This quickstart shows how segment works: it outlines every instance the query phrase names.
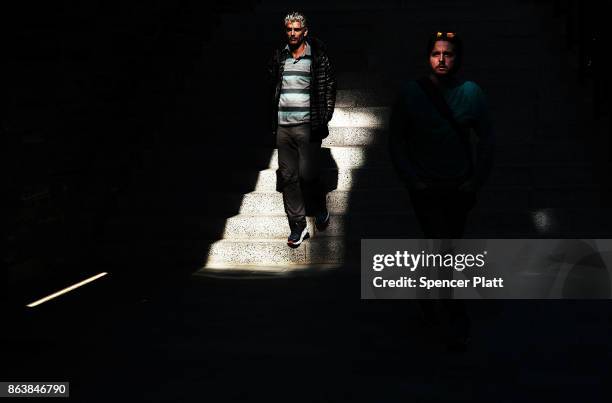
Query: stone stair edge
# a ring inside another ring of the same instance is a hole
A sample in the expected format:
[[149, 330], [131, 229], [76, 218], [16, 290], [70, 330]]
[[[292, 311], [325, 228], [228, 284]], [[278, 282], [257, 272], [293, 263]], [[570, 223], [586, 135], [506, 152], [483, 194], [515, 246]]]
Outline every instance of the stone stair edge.
[[192, 274], [195, 275], [201, 275], [216, 274], [217, 270], [223, 270], [218, 273], [222, 273], [229, 270], [230, 271], [242, 272], [281, 273], [287, 271], [286, 269], [295, 270], [322, 269], [338, 269], [344, 267], [346, 263], [319, 263], [301, 264], [297, 263], [293, 264], [270, 264], [261, 266], [250, 264], [233, 264], [211, 263], [204, 266]]
[[[612, 184], [605, 186], [594, 184], [564, 184], [562, 185], [493, 185], [487, 186], [480, 192], [487, 192], [505, 190], [566, 190], [571, 189], [594, 190], [600, 189], [603, 190], [612, 190]], [[347, 190], [332, 190], [326, 194], [335, 193], [340, 194], [349, 193], [371, 193], [394, 192], [398, 191], [403, 192], [407, 190], [404, 186], [393, 186], [395, 187], [372, 188], [359, 188]], [[244, 195], [253, 194], [281, 194], [275, 190], [254, 190], [246, 193], [218, 190], [209, 193], [216, 195], [229, 194], [227, 195], [236, 194]]]
[[[597, 165], [597, 162], [580, 162], [543, 161], [538, 162], [528, 163], [502, 163], [496, 164], [493, 170], [501, 168], [542, 168], [565, 167], [575, 167], [579, 168], [590, 167]], [[335, 167], [320, 167], [321, 171], [331, 172], [338, 171], [381, 171], [395, 173], [390, 165], [379, 166], [357, 166]], [[232, 167], [225, 172], [239, 173], [266, 172], [275, 172], [277, 168], [268, 168], [256, 170], [248, 167]]]
[[[606, 186], [602, 186], [597, 184], [573, 184], [569, 185], [506, 185], [488, 186], [481, 190], [479, 194], [487, 194], [502, 191], [536, 191], [575, 190], [588, 191], [599, 190], [603, 192], [608, 192], [612, 191], [612, 184]], [[394, 187], [372, 188], [359, 188], [348, 190], [333, 190], [327, 193], [327, 195], [349, 195], [349, 201], [351, 194], [362, 196], [366, 194], [400, 193], [405, 194], [408, 190], [402, 185]], [[281, 194], [275, 190], [272, 189], [268, 190], [253, 190], [245, 193], [244, 191], [216, 190], [207, 193], [211, 198], [218, 197], [243, 197], [271, 195], [277, 195], [281, 198]], [[149, 192], [145, 191], [140, 191], [141, 194], [158, 193], [155, 191]]]
[[[389, 147], [388, 142], [383, 140], [367, 144], [328, 144], [322, 143], [321, 149], [353, 150], [381, 150]], [[207, 150], [217, 151], [221, 149], [227, 151], [227, 147], [233, 143], [209, 142], [204, 142], [193, 144], [175, 144], [175, 148], [165, 148], [163, 153], [182, 151], [186, 151], [201, 152], [197, 150], [194, 151], [194, 147], [202, 147], [206, 146]], [[503, 142], [497, 141], [495, 148], [504, 150], [515, 147], [539, 146], [550, 145], [550, 140], [538, 140], [537, 138], [526, 141], [508, 142]], [[255, 151], [261, 152], [266, 151], [274, 152], [278, 150], [276, 146], [265, 144], [247, 144], [243, 146], [233, 144], [234, 150]], [[558, 146], [576, 146], [581, 144], [577, 141], [572, 141], [571, 138], [564, 138], [554, 144]], [[568, 161], [567, 164], [589, 164], [588, 162], [578, 161]], [[383, 133], [389, 133], [384, 129], [379, 129]], [[365, 127], [360, 127], [359, 129], [368, 129]], [[546, 164], [549, 162], [541, 162], [541, 164]], [[345, 129], [357, 129], [348, 127]], [[540, 162], [535, 162], [532, 164], [537, 164]], [[202, 154], [203, 158], [206, 155]]]
[[[477, 207], [471, 213], [497, 213], [501, 214], [508, 213], [517, 213], [532, 214], [543, 210], [556, 212], [562, 214], [571, 214], [584, 211], [584, 208], [561, 207], [539, 208], [534, 207], [527, 209], [523, 207], [510, 208], [484, 207]], [[413, 209], [409, 205], [406, 209], [400, 210], [393, 210], [365, 212], [361, 211], [344, 213], [330, 212], [330, 217], [369, 217], [405, 215], [414, 215]], [[281, 212], [266, 214], [238, 213], [228, 217], [214, 215], [200, 214], [191, 214], [187, 216], [181, 216], [185, 222], [185, 218], [190, 218], [194, 220], [206, 219], [227, 220], [238, 217], [245, 218], [286, 218], [285, 214]], [[147, 214], [135, 216], [131, 214], [119, 215], [115, 216], [116, 219], [134, 218], [141, 219], [152, 217], [160, 219], [160, 215]], [[608, 208], [600, 207], [589, 208], [588, 211], [612, 211], [612, 206]], [[173, 218], [176, 216], [168, 215], [162, 217]], [[313, 217], [308, 216], [309, 220]]]

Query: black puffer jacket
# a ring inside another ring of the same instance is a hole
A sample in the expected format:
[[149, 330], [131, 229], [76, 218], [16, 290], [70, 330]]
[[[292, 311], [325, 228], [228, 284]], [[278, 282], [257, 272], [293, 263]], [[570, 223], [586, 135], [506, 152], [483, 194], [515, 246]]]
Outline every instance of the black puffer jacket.
[[[310, 111], [312, 138], [321, 140], [326, 137], [329, 133], [327, 125], [332, 117], [335, 105], [336, 95], [336, 80], [326, 50], [325, 46], [319, 39], [307, 37], [307, 41], [311, 47], [313, 60], [311, 70]], [[283, 46], [275, 51], [273, 56], [269, 63], [268, 68], [271, 88], [272, 102], [271, 108], [272, 130], [275, 135], [278, 124], [278, 107], [280, 96], [285, 59], [289, 51]]]

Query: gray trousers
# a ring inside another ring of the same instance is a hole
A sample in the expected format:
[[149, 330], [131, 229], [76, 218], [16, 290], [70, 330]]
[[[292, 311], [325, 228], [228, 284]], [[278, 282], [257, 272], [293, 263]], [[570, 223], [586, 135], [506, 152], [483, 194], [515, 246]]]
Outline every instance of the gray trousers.
[[321, 141], [310, 142], [311, 132], [309, 123], [292, 126], [279, 126], [277, 132], [278, 161], [279, 165], [277, 172], [277, 190], [282, 192], [285, 211], [291, 228], [297, 224], [301, 226], [306, 224], [305, 218], [308, 210], [314, 214], [326, 212], [326, 195], [320, 180], [320, 165]]

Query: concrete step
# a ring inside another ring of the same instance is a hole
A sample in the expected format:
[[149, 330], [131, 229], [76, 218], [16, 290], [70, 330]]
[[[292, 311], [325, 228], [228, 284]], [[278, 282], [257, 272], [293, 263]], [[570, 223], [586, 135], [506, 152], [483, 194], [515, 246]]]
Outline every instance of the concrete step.
[[[532, 113], [530, 118], [527, 113], [516, 119], [497, 119], [492, 122], [497, 145], [533, 143], [535, 147], [547, 151], [539, 153], [553, 155], [554, 151], [548, 153], [548, 149], [559, 149], [567, 146], [585, 148], [588, 142], [583, 133], [593, 132], [602, 133], [605, 128], [603, 124], [586, 121], [580, 123], [577, 116], [568, 118], [562, 125], [560, 121], [553, 121], [548, 117], [536, 118]], [[207, 151], [207, 145], [218, 144], [232, 145], [232, 151], [224, 150], [219, 150], [231, 158], [239, 151], [236, 147], [246, 147], [250, 149], [258, 145], [268, 144], [273, 147], [276, 141], [272, 134], [268, 132], [263, 123], [255, 126], [247, 124], [232, 126], [220, 125], [214, 136], [208, 134], [209, 126], [195, 119], [187, 126], [175, 128], [181, 135], [176, 141], [182, 138], [198, 142], [202, 145], [198, 151], [204, 156]], [[345, 112], [339, 112], [335, 122], [329, 129], [330, 133], [323, 143], [324, 146], [350, 146], [373, 145], [386, 142], [389, 135], [384, 123], [374, 127], [362, 126], [353, 126], [346, 112], [349, 108], [344, 108]], [[250, 136], [241, 136], [238, 145], [236, 141], [236, 132], [249, 132]], [[247, 161], [255, 159], [255, 155], [240, 155], [239, 159]], [[558, 115], [568, 115], [562, 106], [555, 110]], [[381, 122], [389, 117], [384, 116], [377, 119]], [[361, 114], [362, 121], [370, 118]], [[343, 122], [348, 122], [348, 126], [342, 126]], [[523, 119], [531, 119], [530, 123]], [[498, 113], [492, 112], [492, 116]]]
[[[495, 166], [491, 173], [490, 184], [497, 187], [501, 185], [528, 186], [537, 186], [541, 187], [559, 185], [570, 186], [591, 184], [596, 185], [600, 179], [594, 172], [598, 169], [590, 164], [541, 164], [536, 166], [529, 164], [512, 164]], [[322, 180], [327, 190], [382, 189], [396, 187], [402, 187], [403, 183], [391, 166], [374, 168], [329, 168], [321, 170]], [[248, 191], [276, 191], [276, 170], [272, 169], [259, 171], [255, 186]], [[252, 184], [252, 178], [243, 172], [234, 172], [230, 181], [232, 186], [242, 182]]]
[[[337, 169], [329, 168], [321, 171], [322, 181], [325, 185], [325, 189], [342, 190], [347, 190], [363, 188], [376, 189], [381, 189], [393, 187], [399, 187], [403, 185], [392, 168], [389, 166], [378, 168], [341, 168]], [[259, 171], [257, 183], [254, 191], [276, 191], [276, 170], [272, 169]]]
[[[327, 194], [327, 206], [330, 213], [341, 214], [351, 211], [383, 211], [388, 209], [399, 210], [409, 203], [407, 191], [401, 189], [395, 190], [373, 191], [334, 191]], [[240, 214], [279, 214], [284, 212], [284, 208], [281, 194], [277, 192], [252, 192], [244, 195], [240, 209]]]
[[388, 131], [382, 128], [352, 127], [329, 127], [329, 136], [323, 140], [323, 146], [329, 147], [332, 146], [367, 146], [382, 143], [386, 143], [388, 138]]
[[[478, 208], [471, 212], [467, 228], [470, 233], [494, 236], [501, 234], [522, 233], [561, 234], [576, 228], [575, 217], [581, 217], [578, 212], [567, 213], [563, 210], [553, 209], [541, 210], [543, 209], [531, 210], [527, 209], [523, 211], [482, 209]], [[344, 215], [331, 215], [329, 228], [322, 232], [317, 232], [313, 219], [309, 217], [308, 223], [310, 234], [317, 238], [330, 237], [343, 237], [347, 239], [378, 238], [401, 238], [413, 236], [421, 236], [420, 227], [412, 208], [409, 206], [405, 209], [397, 212], [359, 213]], [[224, 239], [236, 239], [271, 238], [286, 239], [289, 232], [286, 216], [260, 216], [238, 215], [226, 220], [224, 235]], [[612, 233], [612, 220], [608, 220], [608, 225], [599, 229]]]
[[306, 240], [299, 248], [294, 249], [287, 247], [286, 238], [282, 240], [275, 239], [245, 240], [222, 240], [212, 243], [208, 252], [208, 257], [204, 267], [222, 264], [243, 265], [281, 265], [338, 263], [344, 262], [345, 244], [342, 238], [327, 237], [329, 238], [315, 238]]
[[[374, 106], [370, 107], [336, 107], [332, 119], [329, 123], [329, 127], [352, 127], [383, 128], [388, 124], [390, 108], [385, 106]], [[214, 118], [220, 122], [231, 122], [235, 120], [235, 113], [228, 109], [215, 110]], [[195, 111], [204, 107], [201, 97], [188, 107]], [[253, 117], [254, 121], [259, 122], [265, 114], [265, 110], [258, 115]], [[229, 128], [235, 130], [235, 126], [229, 126]], [[183, 102], [189, 103], [187, 98]], [[251, 125], [250, 130], [254, 129]]]
[[[206, 267], [222, 265], [280, 265], [340, 263], [348, 259], [359, 259], [359, 239], [356, 230], [352, 230], [356, 232], [349, 239], [339, 236], [325, 236], [315, 233], [297, 249], [292, 249], [286, 246], [286, 233], [278, 234], [278, 238], [262, 238], [224, 239], [213, 242], [191, 242], [200, 248], [200, 257]], [[555, 215], [555, 211], [544, 210], [531, 212], [503, 213], [480, 212], [476, 210], [469, 216], [466, 236], [478, 238], [503, 238], [523, 236], [538, 237], [559, 237], [586, 234], [574, 225], [575, 220], [582, 220], [581, 216], [565, 216]], [[402, 226], [397, 224], [392, 231], [382, 226], [362, 233], [361, 237], [382, 238], [414, 238], [423, 236], [412, 215], [406, 214], [397, 216], [395, 220], [406, 224]], [[163, 248], [172, 251], [188, 247], [176, 242], [162, 242]], [[596, 231], [599, 236], [612, 234], [612, 222], [608, 222], [606, 228], [608, 232]], [[361, 228], [367, 227], [367, 221], [360, 221]], [[156, 247], [157, 242], [150, 242], [148, 247]], [[189, 244], [188, 250], [192, 250], [194, 246]], [[610, 217], [609, 211], [605, 217]], [[346, 251], [352, 251], [346, 256]], [[592, 236], [593, 232], [586, 232]], [[348, 223], [349, 228], [354, 228]]]
[[[321, 169], [321, 179], [326, 190], [348, 190], [361, 188], [378, 189], [403, 186], [392, 167], [386, 166], [359, 168], [349, 167], [335, 168], [329, 167]], [[239, 193], [247, 193], [253, 191], [276, 191], [276, 169], [266, 169], [258, 171], [235, 167], [231, 170], [226, 171], [223, 177], [207, 178], [206, 187], [208, 191], [225, 191]], [[195, 194], [202, 188], [202, 181], [197, 177], [187, 177], [175, 175], [165, 171], [162, 175], [142, 178], [140, 182], [143, 188], [157, 189], [161, 192], [189, 192]]]
[[[515, 89], [516, 97], [509, 99], [509, 89], [505, 87], [493, 87], [486, 92], [493, 121], [497, 118], [507, 122], [509, 116], [515, 117], [518, 116], [533, 119], [536, 111], [540, 113], [545, 112], [549, 115], [557, 115], [559, 111], [565, 110], [573, 112], [576, 110], [576, 104], [568, 101], [558, 101], [544, 105], [538, 105], [536, 100], [527, 100], [518, 105], [516, 104], [515, 100], [519, 95], [519, 91]], [[340, 89], [337, 91], [336, 108], [342, 108], [369, 107], [388, 107], [392, 105], [398, 94], [399, 88], [390, 88], [379, 87], [375, 88], [354, 88]], [[525, 88], [521, 88], [520, 96], [525, 96]], [[535, 88], [533, 92], [535, 96]]]
[[[326, 167], [351, 168], [355, 168], [367, 165], [372, 166], [389, 165], [387, 149], [382, 147], [374, 147], [344, 146], [332, 146], [322, 148], [321, 162], [321, 166]], [[278, 150], [274, 148], [268, 168], [273, 169], [278, 169]]]
[[[577, 209], [557, 208], [535, 209], [514, 209], [482, 208], [478, 207], [470, 213], [466, 230], [471, 234], [479, 234], [493, 237], [526, 233], [565, 236], [574, 233], [588, 234], [590, 232], [601, 234], [612, 234], [612, 220], [609, 209]], [[351, 213], [344, 215], [331, 215], [329, 228], [322, 232], [317, 231], [312, 217], [308, 217], [309, 233], [317, 238], [326, 237], [344, 237], [348, 239], [377, 238], [399, 238], [420, 235], [420, 228], [416, 217], [411, 207], [407, 206], [404, 210], [379, 212]], [[284, 239], [289, 235], [287, 221], [285, 215], [269, 216], [238, 215], [226, 220], [224, 238], [238, 239], [253, 238], [273, 238]]]
[[[239, 214], [257, 215], [284, 214], [284, 209], [281, 192], [253, 192], [245, 194], [230, 192], [202, 191], [198, 193], [191, 191], [186, 192], [161, 190], [150, 191], [144, 190], [137, 194], [133, 194], [118, 200], [118, 208], [124, 211], [134, 211], [134, 214], [172, 214], [178, 210], [188, 215], [193, 214], [205, 214], [210, 216], [227, 217]], [[359, 212], [368, 211], [402, 210], [408, 203], [408, 193], [402, 189], [359, 191], [334, 191], [327, 194], [327, 204], [330, 212], [339, 214], [351, 211]]]
[[[290, 231], [285, 214], [269, 215], [252, 215], [240, 214], [229, 218], [196, 216], [190, 217], [150, 216], [129, 216], [119, 217], [107, 225], [106, 231], [108, 238], [115, 241], [136, 239], [147, 242], [196, 239], [205, 240], [229, 239], [233, 240], [260, 239], [286, 240]], [[330, 225], [325, 231], [319, 232], [315, 226], [313, 217], [306, 217], [310, 235], [318, 237], [342, 237], [349, 238], [376, 237], [400, 237], [415, 230], [417, 226], [416, 218], [411, 209], [391, 213], [387, 212], [341, 215], [333, 214], [330, 219]]]
[[[319, 232], [316, 228], [313, 217], [307, 217], [310, 234], [318, 238], [327, 237], [342, 237], [350, 239], [358, 239], [369, 236], [374, 237], [393, 237], [402, 236], [418, 227], [416, 218], [411, 210], [399, 211], [395, 214], [383, 213], [378, 214], [372, 213], [341, 215], [331, 215], [329, 227], [324, 231]], [[286, 239], [289, 234], [287, 219], [284, 215], [268, 216], [238, 215], [227, 219], [223, 239], [267, 238]]]
[[[465, 79], [473, 80], [482, 88], [490, 99], [496, 101], [504, 99], [504, 95], [512, 94], [518, 97], [525, 97], [541, 87], [538, 71], [528, 67], [522, 68], [516, 67], [492, 70], [488, 68], [484, 69], [480, 66], [475, 66], [470, 71], [466, 72]], [[402, 65], [395, 67], [397, 71], [393, 71], [393, 67], [383, 70], [375, 70], [361, 71], [355, 70], [337, 71], [336, 76], [339, 90], [363, 90], [376, 91], [382, 88], [393, 95], [405, 81], [416, 79], [428, 73], [428, 69], [419, 64], [412, 65]], [[513, 72], [519, 76], [507, 76], [503, 81], [499, 80], [500, 71], [508, 73]], [[422, 43], [418, 49], [422, 48]], [[508, 98], [517, 99], [512, 97]]]
[[394, 100], [394, 95], [393, 91], [384, 88], [374, 89], [361, 89], [358, 88], [354, 89], [339, 89], [337, 92], [336, 103], [336, 107], [377, 107], [388, 106], [392, 104]]
[[[489, 185], [498, 188], [510, 186], [533, 186], [537, 187], [597, 185], [603, 181], [600, 172], [608, 168], [589, 163], [553, 163], [499, 163], [494, 166], [489, 179]], [[328, 167], [321, 169], [322, 181], [326, 190], [348, 190], [401, 188], [405, 186], [391, 165], [370, 165], [363, 167]], [[206, 179], [206, 191], [222, 191], [243, 194], [254, 191], [261, 192], [271, 192], [276, 190], [276, 169], [264, 169], [259, 171], [245, 167], [234, 166], [227, 170], [223, 176], [210, 177]], [[164, 170], [154, 175], [144, 173], [137, 179], [140, 189], [151, 192], [157, 191], [161, 193], [178, 194], [193, 196], [202, 193], [202, 182], [200, 176], [180, 174], [175, 170]], [[185, 172], [185, 168], [178, 171]]]
[[334, 109], [334, 113], [332, 119], [329, 123], [329, 127], [367, 127], [374, 128], [385, 127], [389, 119], [390, 107], [339, 107]]
[[[488, 187], [481, 192], [479, 204], [485, 206], [508, 207], [513, 206], [526, 208], [535, 207], [545, 208], [554, 207], [602, 207], [612, 204], [612, 191], [597, 186], [581, 185], [574, 186], [551, 186], [534, 188], [522, 186], [510, 186], [498, 188]], [[410, 203], [407, 191], [403, 189], [383, 189], [375, 190], [334, 191], [327, 194], [328, 209], [332, 212], [339, 214], [348, 212], [383, 211], [397, 211], [406, 208]], [[284, 209], [281, 194], [277, 192], [253, 192], [244, 195], [240, 208], [240, 213], [247, 214], [259, 214], [282, 213]]]
[[[151, 246], [161, 242], [184, 242], [226, 239], [240, 240], [259, 239], [285, 240], [290, 232], [285, 214], [269, 215], [251, 215], [241, 214], [229, 218], [179, 215], [121, 216], [108, 223], [105, 233], [108, 240], [129, 245], [135, 242], [142, 242]], [[592, 237], [594, 233], [598, 235], [612, 235], [612, 208], [544, 208], [540, 209], [528, 208], [488, 208], [479, 206], [470, 213], [466, 229], [468, 233], [485, 237], [511, 237], [516, 234], [548, 234], [549, 236], [568, 237], [579, 234]], [[316, 238], [339, 237], [350, 239], [373, 238], [406, 238], [412, 236], [421, 236], [420, 228], [411, 206], [406, 206], [403, 210], [375, 212], [351, 213], [344, 215], [331, 215], [329, 228], [321, 233], [317, 231], [312, 217], [307, 218], [310, 234]]]
[[[517, 106], [515, 99], [521, 96], [525, 96], [525, 88], [521, 87], [519, 91], [503, 87], [494, 87], [486, 90], [493, 122], [505, 122], [509, 120], [509, 116], [513, 117], [520, 116], [522, 120], [535, 119], [537, 114], [537, 121], [548, 125], [561, 114], [567, 117], [571, 114], [577, 115], [577, 106], [575, 101], [571, 102], [566, 98], [554, 100], [543, 104], [538, 104], [536, 100], [529, 102], [523, 102]], [[363, 88], [341, 89], [337, 91], [336, 107], [341, 108], [366, 107], [387, 107], [393, 103], [399, 88], [392, 89], [379, 87], [377, 88]], [[533, 91], [534, 99], [536, 90], [534, 87]], [[505, 124], [499, 126], [505, 127]]]
[[[534, 127], [545, 127], [560, 128], [564, 125], [558, 125], [558, 112], [565, 111], [563, 123], [567, 125], [575, 124], [581, 120], [575, 109], [569, 109], [569, 105], [557, 102], [555, 114], [538, 114], [538, 106], [532, 102], [525, 102], [518, 105], [501, 100], [499, 104], [491, 104], [491, 119], [495, 127], [511, 126], [517, 130], [528, 130]], [[330, 123], [330, 127], [355, 127], [384, 128], [388, 125], [391, 109], [387, 103], [387, 106], [345, 107], [335, 107], [334, 115]], [[371, 90], [366, 89], [358, 92], [365, 93]], [[343, 90], [352, 94], [354, 90]], [[497, 97], [501, 97], [501, 94], [493, 93]], [[368, 103], [367, 99], [361, 102]], [[345, 99], [345, 104], [349, 101]]]
[[[351, 73], [346, 80], [351, 80], [345, 86], [339, 77], [340, 88], [338, 95], [338, 101], [330, 127], [385, 127], [388, 123], [390, 106], [401, 83], [389, 83], [390, 78], [368, 78], [360, 79]], [[538, 88], [532, 87], [528, 90], [523, 86], [523, 95], [517, 94], [516, 98], [532, 92], [531, 101], [522, 102], [517, 105], [509, 94], [514, 94], [516, 89], [508, 91], [508, 86], [487, 87], [483, 85], [489, 100], [492, 121], [495, 127], [513, 127], [515, 132], [521, 132], [538, 127], [550, 127], [562, 129], [564, 125], [575, 125], [584, 121], [578, 113], [575, 106], [553, 99], [544, 110], [534, 101]], [[206, 106], [201, 104], [207, 98], [198, 92], [181, 96], [180, 113], [195, 122], [202, 120], [201, 111]], [[238, 130], [253, 129], [253, 121], [260, 125], [265, 123], [266, 109], [259, 106], [245, 112], [245, 126], [235, 123], [228, 125], [228, 129]], [[234, 120], [234, 114], [231, 110], [218, 108], [212, 117], [219, 122], [219, 128]], [[558, 124], [558, 117], [561, 113], [564, 117], [563, 125]], [[370, 79], [380, 83], [368, 84]]]
[[[118, 200], [118, 208], [123, 211], [131, 211], [135, 214], [175, 214], [178, 210], [187, 215], [205, 214], [210, 216], [227, 217], [239, 214], [256, 215], [283, 214], [284, 210], [281, 193], [275, 192], [252, 192], [244, 195], [240, 193], [204, 191], [199, 193], [193, 192], [171, 192], [158, 190], [154, 192], [143, 192]], [[486, 187], [480, 194], [478, 203], [479, 207], [495, 207], [504, 209], [515, 208], [600, 208], [612, 205], [612, 191], [598, 186], [582, 185], [556, 186], [540, 187], [520, 186]], [[335, 214], [393, 211], [400, 211], [409, 207], [410, 201], [406, 190], [400, 188], [367, 190], [363, 189], [349, 191], [334, 191], [327, 194], [328, 209]]]
[[[157, 156], [157, 166], [163, 175], [181, 175], [197, 178], [197, 173], [207, 169], [219, 169], [218, 159], [206, 157], [210, 155], [226, 155], [225, 169], [258, 171], [264, 169], [278, 169], [278, 150], [270, 147], [245, 145], [240, 147], [227, 148], [232, 144], [207, 144], [203, 143], [180, 147], [173, 149], [168, 148], [164, 153]], [[335, 144], [346, 142], [351, 143], [371, 143], [366, 146], [361, 144], [351, 145], [328, 145], [321, 148], [320, 163], [322, 168], [349, 168], [389, 166], [391, 164], [387, 144], [387, 135], [385, 131], [356, 130], [347, 128], [339, 129], [333, 130], [325, 142]], [[580, 163], [585, 167], [590, 163], [594, 164], [591, 151], [582, 144], [572, 141], [544, 143], [544, 140], [509, 143], [514, 140], [507, 138], [505, 142], [501, 140], [497, 142], [494, 154], [494, 166], [521, 165], [538, 167], [543, 164], [554, 164], [558, 166], [565, 166], [570, 169]]]
[[[518, 122], [497, 122], [501, 124], [494, 125], [494, 131], [496, 146], [502, 148], [513, 145], [520, 146], [529, 146], [535, 150], [537, 154], [549, 159], [556, 158], [555, 153], [559, 150], [569, 150], [574, 153], [587, 149], [583, 136], [584, 130], [593, 131], [598, 129], [594, 126], [586, 128], [577, 124], [569, 123], [562, 127], [540, 123], [529, 126], [522, 125]], [[351, 127], [330, 127], [328, 136], [323, 142], [323, 146], [365, 146], [383, 144], [387, 142], [390, 132], [385, 128]], [[562, 160], [573, 161], [573, 157], [562, 156]]]

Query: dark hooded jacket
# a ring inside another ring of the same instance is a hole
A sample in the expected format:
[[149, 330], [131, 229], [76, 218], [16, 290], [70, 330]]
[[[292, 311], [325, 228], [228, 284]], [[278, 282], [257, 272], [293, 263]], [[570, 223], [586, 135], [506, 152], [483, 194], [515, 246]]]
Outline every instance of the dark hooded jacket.
[[[313, 140], [321, 140], [329, 135], [327, 123], [332, 119], [336, 97], [336, 80], [323, 42], [315, 38], [307, 37], [307, 41], [311, 47], [312, 55], [310, 98], [310, 120]], [[276, 50], [268, 65], [271, 94], [271, 122], [272, 131], [275, 135], [278, 125], [278, 111], [284, 66], [288, 51], [285, 45]]]

